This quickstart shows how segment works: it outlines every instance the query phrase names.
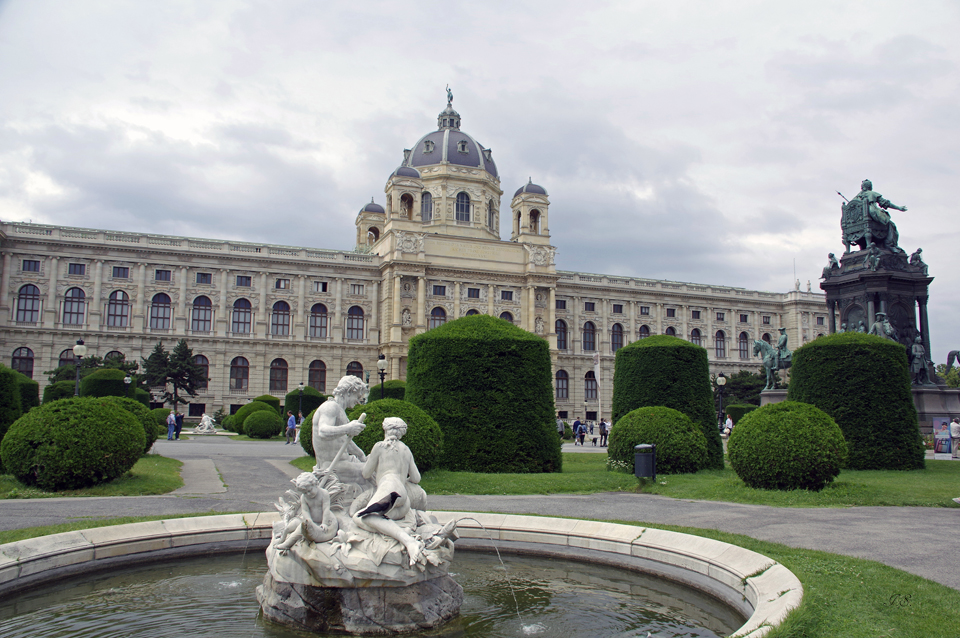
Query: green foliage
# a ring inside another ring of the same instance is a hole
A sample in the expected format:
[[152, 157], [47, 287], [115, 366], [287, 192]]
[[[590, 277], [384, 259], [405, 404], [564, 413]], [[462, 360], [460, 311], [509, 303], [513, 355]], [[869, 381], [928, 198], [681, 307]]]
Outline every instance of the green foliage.
[[707, 446], [703, 433], [688, 416], [672, 408], [652, 406], [636, 409], [621, 417], [613, 427], [609, 435], [608, 455], [611, 460], [626, 464], [632, 469], [634, 465], [635, 446], [641, 444], [656, 444], [657, 474], [673, 474], [692, 473], [704, 468], [707, 461]]
[[550, 352], [546, 341], [503, 320], [485, 315], [472, 315], [450, 322], [410, 339], [405, 400], [418, 406], [437, 421], [447, 442], [439, 466], [449, 469], [496, 473], [503, 472], [561, 472], [560, 440], [556, 435]]
[[279, 416], [275, 407], [260, 401], [253, 401], [241, 407], [234, 416], [233, 425], [234, 431], [238, 433], [244, 433], [245, 429], [244, 425], [247, 418], [254, 413], [260, 411], [270, 411], [275, 415]]
[[243, 422], [244, 433], [251, 438], [266, 439], [270, 438], [280, 433], [283, 427], [283, 420], [275, 410], [258, 410], [249, 415]]
[[324, 402], [327, 397], [314, 388], [309, 386], [305, 386], [303, 392], [301, 404], [299, 389], [295, 389], [286, 395], [284, 401], [284, 414], [289, 411], [296, 415], [301, 411], [301, 405], [303, 414], [305, 415], [311, 412]]
[[162, 342], [158, 342], [149, 357], [143, 360], [144, 366], [144, 379], [150, 387], [164, 387], [163, 399], [176, 407], [180, 404], [188, 404], [188, 400], [180, 396], [181, 392], [195, 398], [199, 386], [210, 380], [203, 376], [202, 368], [194, 362], [194, 356], [185, 339], [180, 339], [171, 353], [165, 351]]
[[759, 489], [793, 490], [802, 489], [819, 492], [838, 475], [847, 455], [847, 445], [839, 427], [828, 414], [814, 406], [791, 400], [762, 407], [746, 415], [733, 431], [728, 442], [728, 458], [733, 469], [747, 486]]
[[24, 484], [50, 491], [88, 487], [119, 477], [131, 469], [144, 451], [144, 427], [133, 414], [120, 407], [115, 400], [92, 397], [81, 397], [55, 401], [33, 410], [15, 422], [0, 445], [0, 453], [6, 469]]
[[[135, 400], [122, 397], [104, 397], [104, 400], [111, 402], [135, 416], [144, 429], [145, 437], [143, 454], [148, 453], [150, 449], [158, 438], [159, 431], [155, 417], [150, 410], [139, 402]], [[166, 433], [166, 426], [164, 422], [163, 432]]]
[[655, 406], [669, 407], [684, 413], [701, 429], [707, 446], [707, 468], [723, 469], [723, 448], [717, 425], [706, 350], [676, 337], [656, 335], [635, 342], [616, 351], [612, 410], [614, 423], [628, 413], [640, 407]]
[[936, 364], [935, 369], [938, 376], [942, 378], [947, 386], [953, 388], [960, 387], [960, 368], [952, 366], [948, 372], [946, 364]]
[[564, 421], [564, 429], [563, 440], [573, 440], [573, 431], [571, 425]]
[[[0, 442], [4, 437], [11, 425], [22, 416], [21, 397], [17, 376], [19, 373], [8, 367], [0, 364]], [[0, 474], [5, 471], [0, 457]]]
[[399, 417], [405, 421], [409, 429], [402, 440], [411, 450], [419, 470], [423, 472], [435, 467], [443, 452], [443, 434], [438, 424], [425, 412], [414, 404], [396, 399], [375, 400], [368, 404], [355, 406], [348, 415], [351, 420], [355, 420], [364, 412], [367, 416], [364, 422], [367, 427], [353, 441], [368, 455], [375, 443], [384, 439], [384, 433], [382, 427], [383, 420], [388, 417]]
[[223, 428], [223, 424], [225, 417], [229, 416], [226, 412], [225, 408], [222, 406], [215, 411], [215, 412], [211, 417], [215, 425], [215, 426]]
[[[106, 360], [94, 355], [89, 355], [82, 358], [80, 374], [81, 379], [100, 369], [120, 369], [126, 374], [134, 375], [140, 366], [135, 362], [128, 362], [122, 357], [112, 357]], [[55, 370], [42, 372], [48, 375], [48, 382], [52, 384], [62, 381], [76, 381], [76, 367], [72, 363], [57, 367]]]
[[16, 372], [19, 389], [21, 396], [21, 408], [23, 413], [27, 412], [31, 409], [40, 405], [39, 383], [19, 372]]
[[745, 370], [741, 370], [728, 376], [724, 386], [723, 395], [725, 404], [743, 404], [760, 405], [760, 394], [766, 384], [765, 372], [753, 372]]
[[265, 403], [271, 406], [279, 415], [283, 416], [286, 412], [281, 412], [280, 403], [280, 399], [271, 395], [262, 395], [253, 399], [253, 401], [258, 402]]
[[814, 405], [830, 415], [839, 426], [848, 445], [848, 466], [852, 469], [891, 469], [910, 470], [924, 468], [924, 450], [911, 390], [911, 383], [905, 348], [898, 343], [872, 335], [857, 333], [839, 333], [818, 338], [794, 351], [788, 399]]
[[61, 381], [45, 386], [43, 394], [43, 404], [61, 399], [71, 397], [75, 395], [76, 387], [75, 380], [69, 381]]
[[223, 419], [221, 423], [222, 428], [227, 431], [231, 432], [235, 432], [240, 433], [236, 429], [236, 422], [235, 415], [226, 415]]
[[149, 410], [150, 402], [151, 398], [150, 393], [142, 388], [137, 387], [132, 390], [132, 398], [140, 403]]
[[[404, 400], [406, 384], [405, 380], [397, 380], [388, 380], [383, 383], [383, 399], [393, 399]], [[377, 383], [371, 383], [367, 400], [369, 402], [381, 399], [381, 384]]]
[[158, 432], [161, 432], [165, 435], [167, 431], [167, 425], [166, 420], [172, 410], [167, 408], [156, 408], [150, 410], [151, 413], [158, 427]]
[[735, 425], [740, 422], [744, 415], [758, 408], [758, 405], [744, 404], [735, 404], [733, 405], [729, 405], [725, 407], [725, 412], [732, 420]]
[[112, 396], [125, 397], [128, 391], [127, 385], [123, 381], [126, 376], [125, 372], [121, 370], [113, 368], [103, 368], [93, 372], [81, 380], [80, 391], [81, 397], [97, 397]]

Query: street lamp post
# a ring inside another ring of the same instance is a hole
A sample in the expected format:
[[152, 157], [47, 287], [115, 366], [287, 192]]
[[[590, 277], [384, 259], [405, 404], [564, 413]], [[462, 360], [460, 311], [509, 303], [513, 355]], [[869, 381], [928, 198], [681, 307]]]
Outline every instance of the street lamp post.
[[299, 385], [299, 391], [298, 412], [298, 416], [302, 414], [302, 399], [304, 388], [304, 384], [302, 381]]
[[132, 382], [132, 377], [128, 374], [123, 380], [126, 386], [126, 397], [129, 398], [129, 394], [130, 386]]
[[385, 355], [381, 353], [378, 357], [377, 365], [378, 373], [380, 378], [381, 386], [381, 401], [384, 397], [384, 380], [386, 375], [387, 363]]
[[86, 353], [87, 349], [82, 338], [76, 341], [76, 345], [73, 348], [73, 352], [75, 356], [76, 377], [75, 392], [75, 396], [79, 397], [80, 381], [80, 374], [81, 360]]
[[719, 401], [718, 420], [718, 424], [721, 423], [723, 412], [722, 405], [723, 407], [723, 390], [727, 380], [722, 371], [716, 376], [716, 383], [718, 387], [719, 393]]

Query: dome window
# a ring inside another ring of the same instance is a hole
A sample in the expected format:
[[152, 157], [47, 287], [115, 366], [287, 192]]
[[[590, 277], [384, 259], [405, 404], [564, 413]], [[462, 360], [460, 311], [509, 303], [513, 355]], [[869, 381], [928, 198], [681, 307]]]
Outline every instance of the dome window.
[[425, 154], [432, 153], [435, 147], [435, 143], [429, 139], [424, 142], [424, 146], [423, 153]]
[[458, 148], [458, 152], [462, 154], [468, 154], [469, 152], [468, 148], [468, 144], [466, 140], [462, 140], [457, 143]]

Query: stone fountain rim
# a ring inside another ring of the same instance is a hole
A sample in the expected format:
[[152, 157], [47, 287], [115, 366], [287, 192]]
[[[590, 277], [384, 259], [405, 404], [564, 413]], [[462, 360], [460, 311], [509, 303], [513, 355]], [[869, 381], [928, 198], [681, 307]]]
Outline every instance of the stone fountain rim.
[[[501, 551], [562, 557], [579, 562], [596, 562], [653, 574], [702, 590], [740, 611], [748, 620], [729, 638], [760, 638], [780, 624], [788, 613], [802, 602], [803, 588], [798, 578], [785, 567], [770, 558], [738, 546], [711, 539], [653, 528], [587, 520], [504, 514], [433, 511], [441, 524], [453, 519], [476, 519], [487, 531], [471, 520], [461, 520], [457, 527], [464, 545], [473, 548], [491, 548], [488, 532]], [[171, 560], [190, 555], [262, 549], [270, 542], [273, 521], [279, 520], [279, 514], [264, 512], [169, 519], [66, 532], [0, 545], [0, 594], [5, 596], [69, 576], [135, 564]]]

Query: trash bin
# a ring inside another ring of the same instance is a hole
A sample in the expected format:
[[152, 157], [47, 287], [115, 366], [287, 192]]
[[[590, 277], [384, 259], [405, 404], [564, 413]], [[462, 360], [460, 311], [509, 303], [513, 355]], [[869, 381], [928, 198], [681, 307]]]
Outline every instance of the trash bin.
[[649, 477], [656, 480], [656, 446], [653, 444], [640, 444], [635, 447], [635, 458], [634, 473], [637, 478]]

